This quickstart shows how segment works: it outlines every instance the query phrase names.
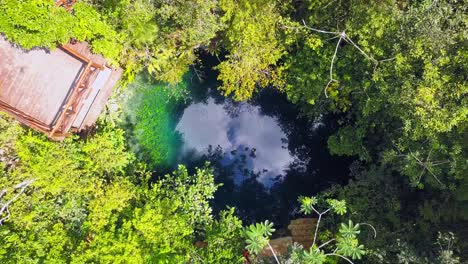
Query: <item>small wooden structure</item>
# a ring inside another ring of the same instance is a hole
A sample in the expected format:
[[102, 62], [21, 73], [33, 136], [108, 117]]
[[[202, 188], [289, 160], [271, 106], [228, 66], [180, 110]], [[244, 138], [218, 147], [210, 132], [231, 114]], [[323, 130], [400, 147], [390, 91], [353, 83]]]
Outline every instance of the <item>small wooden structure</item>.
[[55, 0], [55, 3], [57, 6], [65, 8], [68, 12], [69, 11], [71, 10], [73, 5], [76, 1], [77, 0]]
[[61, 140], [70, 132], [77, 132], [94, 124], [108, 99], [114, 86], [121, 76], [121, 69], [114, 69], [108, 66], [107, 61], [101, 56], [91, 53], [88, 44], [84, 42], [70, 43], [59, 47], [52, 51], [41, 49], [34, 49], [30, 51], [26, 51], [9, 42], [0, 36], [0, 110], [8, 113], [27, 126], [47, 134], [52, 139]]

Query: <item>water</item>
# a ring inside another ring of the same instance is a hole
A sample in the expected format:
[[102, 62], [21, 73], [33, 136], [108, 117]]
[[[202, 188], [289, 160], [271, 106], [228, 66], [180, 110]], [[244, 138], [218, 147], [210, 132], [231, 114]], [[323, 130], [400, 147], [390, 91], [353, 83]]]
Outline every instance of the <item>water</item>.
[[205, 161], [210, 161], [215, 168], [215, 180], [223, 185], [215, 195], [213, 206], [216, 212], [230, 206], [236, 206], [238, 213], [246, 223], [271, 219], [278, 225], [286, 225], [295, 214], [298, 206], [296, 200], [299, 195], [313, 195], [327, 188], [333, 184], [344, 184], [348, 172], [349, 160], [329, 155], [326, 144], [327, 137], [335, 130], [334, 117], [322, 117], [317, 120], [310, 120], [301, 116], [298, 109], [287, 101], [286, 97], [273, 89], [267, 89], [257, 95], [249, 102], [237, 103], [220, 95], [216, 89], [217, 83], [209, 80], [201, 85], [194, 85], [190, 89], [191, 99], [178, 113], [175, 130], [181, 134], [182, 142], [179, 152], [177, 163], [185, 164], [190, 168], [203, 165]]
[[233, 175], [236, 184], [241, 184], [246, 177], [244, 170], [258, 175], [257, 180], [267, 186], [271, 186], [277, 178], [282, 176], [290, 163], [294, 161], [296, 157], [287, 150], [287, 138], [285, 133], [280, 127], [276, 118], [262, 114], [260, 107], [245, 103], [239, 104], [235, 107], [236, 113], [229, 113], [226, 104], [216, 103], [213, 98], [208, 98], [207, 102], [190, 104], [185, 110], [176, 128], [182, 134], [184, 143], [179, 162], [183, 162], [186, 157], [195, 155], [199, 156], [206, 155], [210, 146], [219, 148], [224, 151], [220, 163], [225, 167], [243, 161], [242, 166], [238, 166]]
[[[314, 195], [334, 184], [346, 184], [350, 159], [329, 155], [327, 147], [327, 139], [337, 128], [336, 123], [337, 117], [325, 116], [312, 120], [301, 116], [296, 106], [288, 102], [286, 96], [273, 89], [264, 89], [248, 102], [238, 103], [221, 95], [217, 90], [216, 71], [205, 71], [204, 81], [200, 83], [195, 77], [185, 79], [184, 83], [176, 87], [168, 87], [163, 84], [154, 82], [142, 75], [128, 90], [132, 92], [124, 97], [127, 102], [124, 117], [128, 145], [139, 157], [155, 169], [155, 177], [171, 172], [179, 164], [185, 164], [190, 172], [210, 161], [215, 171], [215, 181], [222, 184], [216, 193], [212, 205], [215, 213], [229, 206], [237, 207], [237, 214], [247, 224], [268, 219], [280, 227], [288, 224], [291, 218], [297, 217], [298, 204], [296, 199], [301, 195]], [[205, 65], [206, 69], [210, 69], [213, 65]]]

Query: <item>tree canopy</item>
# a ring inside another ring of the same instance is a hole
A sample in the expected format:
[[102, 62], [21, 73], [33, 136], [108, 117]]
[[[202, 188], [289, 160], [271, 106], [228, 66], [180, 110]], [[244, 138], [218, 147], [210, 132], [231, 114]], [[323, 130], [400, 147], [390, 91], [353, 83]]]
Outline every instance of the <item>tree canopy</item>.
[[[296, 1], [264, 0], [77, 0], [71, 12], [56, 6], [53, 0], [0, 0], [0, 34], [23, 49], [53, 48], [72, 39], [89, 42], [94, 52], [102, 54], [125, 71], [122, 85], [135, 90], [140, 100], [130, 115], [139, 135], [132, 135], [110, 122], [100, 121], [96, 135], [83, 138], [74, 136], [61, 142], [52, 142], [2, 115], [0, 119], [0, 201], [4, 205], [0, 211], [1, 263], [43, 262], [198, 263], [242, 263], [242, 223], [232, 208], [214, 217], [209, 204], [217, 187], [213, 179], [213, 172], [208, 165], [190, 173], [183, 165], [164, 177], [147, 169], [177, 155], [168, 147], [174, 140], [167, 112], [171, 111], [169, 88], [182, 84], [191, 67], [196, 74], [207, 56], [218, 61], [214, 67], [221, 92], [237, 101], [247, 101], [262, 89], [276, 89], [284, 93], [306, 118], [315, 119], [328, 115], [336, 118], [337, 132], [328, 138], [329, 153], [353, 158], [348, 185], [333, 187], [318, 196], [344, 199], [355, 223], [371, 221], [379, 232], [376, 239], [363, 231], [367, 251], [363, 261], [375, 263], [456, 263], [455, 251], [467, 254], [468, 192], [468, 87], [467, 2], [462, 0], [363, 0], [341, 1], [312, 0]], [[152, 77], [149, 89], [139, 89], [139, 72]], [[324, 223], [329, 232], [338, 234], [336, 218]], [[454, 235], [461, 236], [460, 249], [453, 249]], [[311, 263], [323, 256], [317, 248], [306, 254], [319, 254]], [[195, 241], [208, 241], [204, 247], [195, 247]], [[268, 224], [251, 230], [269, 231]], [[132, 137], [138, 139], [140, 145], [134, 149]], [[255, 237], [263, 243], [267, 232]]]
[[[6, 194], [2, 193], [2, 207], [9, 199], [15, 199], [2, 214], [0, 238], [3, 242], [0, 257], [2, 263], [26, 263], [30, 262], [79, 263], [97, 262], [102, 263], [178, 263], [191, 261], [197, 263], [214, 259], [235, 263], [242, 260], [240, 237], [241, 221], [233, 215], [233, 210], [223, 212], [218, 220], [213, 218], [209, 202], [217, 188], [214, 183], [212, 170], [207, 167], [198, 169], [193, 175], [188, 174], [187, 169], [181, 165], [174, 173], [148, 184], [149, 175], [143, 164], [136, 162], [133, 155], [125, 150], [123, 131], [106, 125], [94, 136], [85, 141], [70, 138], [61, 143], [49, 142], [44, 136], [26, 131], [15, 122], [1, 115], [0, 119], [1, 159], [2, 174], [0, 180]], [[212, 241], [208, 248], [198, 248], [194, 245], [197, 239], [203, 240]], [[12, 187], [26, 181], [32, 181], [22, 192]], [[215, 245], [230, 244], [221, 249]]]

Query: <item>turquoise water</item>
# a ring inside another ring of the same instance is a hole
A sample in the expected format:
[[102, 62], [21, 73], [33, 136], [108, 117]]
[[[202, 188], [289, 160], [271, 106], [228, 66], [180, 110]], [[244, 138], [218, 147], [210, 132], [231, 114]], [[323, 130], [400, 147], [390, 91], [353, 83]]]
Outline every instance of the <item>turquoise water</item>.
[[173, 116], [177, 112], [176, 108], [184, 102], [185, 98], [186, 83], [182, 83], [178, 85], [169, 85], [151, 81], [150, 77], [145, 75], [140, 75], [132, 85], [128, 86], [124, 106], [123, 117], [129, 146], [137, 156], [155, 170], [165, 170], [172, 168], [177, 159], [177, 154], [181, 141], [180, 134], [174, 129], [177, 119]]

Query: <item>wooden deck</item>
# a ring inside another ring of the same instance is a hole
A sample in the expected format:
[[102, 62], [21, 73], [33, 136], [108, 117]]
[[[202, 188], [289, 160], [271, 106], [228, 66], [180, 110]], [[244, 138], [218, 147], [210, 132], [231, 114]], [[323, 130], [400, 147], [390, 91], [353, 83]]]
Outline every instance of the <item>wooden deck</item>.
[[121, 76], [121, 69], [116, 70], [106, 66], [107, 62], [102, 56], [91, 53], [86, 42], [65, 45], [52, 51], [40, 49], [25, 51], [13, 45], [0, 36], [0, 109], [10, 114], [26, 125], [45, 133], [53, 139], [61, 139], [71, 131], [78, 131], [94, 124], [112, 91], [113, 87]]

